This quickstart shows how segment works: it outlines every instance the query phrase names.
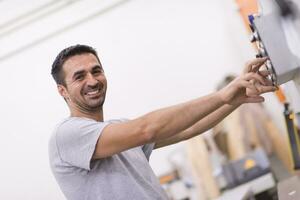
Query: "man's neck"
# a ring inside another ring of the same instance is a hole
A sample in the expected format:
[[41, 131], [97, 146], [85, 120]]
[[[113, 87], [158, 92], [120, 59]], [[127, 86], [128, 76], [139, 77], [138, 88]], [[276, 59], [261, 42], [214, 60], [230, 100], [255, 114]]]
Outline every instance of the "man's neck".
[[78, 111], [74, 110], [76, 111], [71, 111], [71, 117], [82, 117], [92, 119], [96, 121], [103, 122], [104, 120], [103, 113], [103, 109], [101, 108], [102, 109], [96, 112], [92, 112], [88, 113]]

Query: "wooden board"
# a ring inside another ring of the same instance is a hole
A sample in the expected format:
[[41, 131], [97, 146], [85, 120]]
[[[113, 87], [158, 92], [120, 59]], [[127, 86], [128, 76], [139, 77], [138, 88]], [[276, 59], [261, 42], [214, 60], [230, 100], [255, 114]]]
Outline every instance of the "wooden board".
[[205, 192], [208, 199], [213, 199], [219, 196], [220, 195], [220, 191], [215, 179], [214, 180], [212, 166], [209, 157], [209, 153], [207, 149], [206, 145], [202, 136], [198, 136], [194, 138], [187, 141], [187, 151], [188, 157], [191, 162], [193, 167], [196, 174], [195, 179], [199, 179], [197, 181], [201, 188], [202, 187]]

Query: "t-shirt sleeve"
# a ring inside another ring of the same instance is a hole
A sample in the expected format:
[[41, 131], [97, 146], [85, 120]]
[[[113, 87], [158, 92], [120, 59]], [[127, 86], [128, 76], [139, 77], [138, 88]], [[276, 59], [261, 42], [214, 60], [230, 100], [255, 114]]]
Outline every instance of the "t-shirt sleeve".
[[154, 149], [155, 145], [155, 143], [149, 143], [151, 144], [146, 144], [142, 146], [142, 149], [148, 161], [149, 161], [149, 159], [153, 149]]
[[93, 120], [87, 119], [81, 119], [73, 118], [63, 123], [57, 128], [56, 139], [57, 146], [59, 154], [62, 160], [63, 161], [71, 165], [88, 170], [90, 170], [90, 163], [98, 140], [103, 130], [108, 123], [106, 122], [98, 122]]

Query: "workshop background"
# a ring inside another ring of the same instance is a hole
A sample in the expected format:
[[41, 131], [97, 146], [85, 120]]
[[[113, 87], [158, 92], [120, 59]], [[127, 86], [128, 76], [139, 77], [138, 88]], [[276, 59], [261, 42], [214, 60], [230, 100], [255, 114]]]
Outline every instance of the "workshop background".
[[[0, 199], [15, 200], [31, 200], [35, 199], [52, 200], [65, 200], [50, 170], [48, 159], [48, 140], [56, 124], [69, 115], [68, 109], [63, 99], [58, 95], [55, 83], [50, 74], [51, 65], [58, 52], [68, 46], [76, 44], [89, 44], [97, 49], [108, 80], [108, 88], [104, 112], [105, 119], [124, 118], [132, 119], [155, 109], [183, 102], [213, 92], [227, 74], [240, 74], [246, 61], [255, 58], [255, 50], [249, 41], [249, 34], [241, 17], [237, 3], [233, 0], [51, 0], [0, 0], [0, 42], [1, 90], [0, 155]], [[156, 175], [163, 181], [163, 177], [176, 171], [177, 164], [189, 163], [183, 160], [187, 145], [185, 142], [153, 151], [150, 163]], [[274, 94], [266, 94], [264, 104], [279, 132], [285, 133], [285, 128], [281, 106]], [[205, 195], [204, 187], [202, 197], [197, 190], [193, 173], [184, 177], [180, 176], [185, 188], [179, 185], [176, 194], [183, 196], [188, 193], [190, 199], [209, 199], [209, 194]], [[164, 188], [172, 195], [171, 182], [172, 176], [166, 176]], [[179, 199], [174, 195], [172, 199]]]

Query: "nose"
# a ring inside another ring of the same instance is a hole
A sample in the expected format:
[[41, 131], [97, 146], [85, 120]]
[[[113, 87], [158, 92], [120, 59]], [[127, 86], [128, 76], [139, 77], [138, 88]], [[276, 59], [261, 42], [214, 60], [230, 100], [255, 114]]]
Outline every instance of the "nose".
[[88, 87], [89, 86], [95, 86], [98, 82], [97, 78], [96, 80], [95, 77], [90, 73], [88, 73], [86, 79]]

